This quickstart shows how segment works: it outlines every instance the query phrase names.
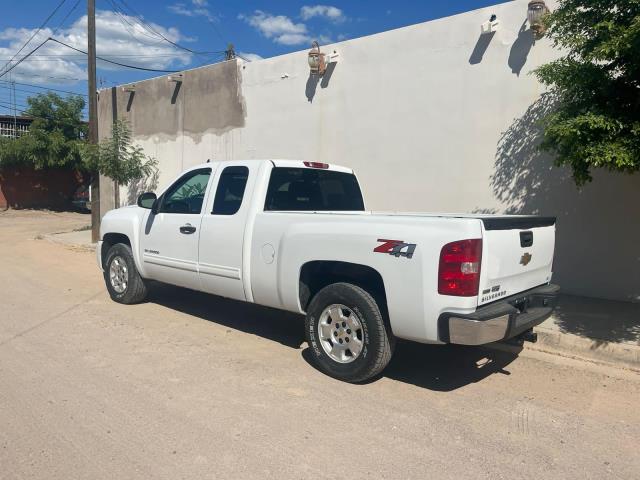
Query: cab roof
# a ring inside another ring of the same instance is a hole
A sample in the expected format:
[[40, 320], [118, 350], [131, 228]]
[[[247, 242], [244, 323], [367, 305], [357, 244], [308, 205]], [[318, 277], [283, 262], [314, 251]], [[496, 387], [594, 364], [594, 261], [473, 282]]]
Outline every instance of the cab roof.
[[247, 162], [271, 162], [275, 167], [298, 168], [320, 169], [340, 172], [352, 174], [354, 173], [352, 169], [347, 167], [331, 164], [299, 160], [277, 159], [247, 160], [239, 159], [237, 160], [214, 161], [192, 166], [184, 171], [187, 171], [214, 165], [235, 165]]

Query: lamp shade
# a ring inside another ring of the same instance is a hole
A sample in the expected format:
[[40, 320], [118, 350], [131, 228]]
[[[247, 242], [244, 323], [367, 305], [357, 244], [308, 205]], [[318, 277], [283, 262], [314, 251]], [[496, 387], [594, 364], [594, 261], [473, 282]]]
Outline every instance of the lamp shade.
[[527, 17], [530, 27], [537, 35], [541, 35], [545, 29], [543, 21], [544, 16], [550, 11], [543, 0], [531, 0], [528, 5]]
[[320, 57], [318, 53], [316, 52], [309, 52], [308, 58], [308, 62], [309, 66], [312, 70], [316, 70], [319, 68], [320, 62]]

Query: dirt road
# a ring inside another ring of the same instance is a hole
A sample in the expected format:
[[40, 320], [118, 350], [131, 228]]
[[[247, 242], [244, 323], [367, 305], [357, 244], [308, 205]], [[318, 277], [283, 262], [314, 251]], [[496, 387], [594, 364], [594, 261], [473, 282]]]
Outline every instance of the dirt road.
[[515, 355], [470, 348], [451, 348], [401, 344], [383, 378], [361, 386], [343, 384], [321, 374], [308, 364], [301, 317], [166, 286], [154, 286], [149, 303], [126, 307], [110, 302], [92, 254], [35, 238], [40, 234], [68, 230], [87, 224], [88, 216], [31, 212], [0, 212], [0, 479], [95, 479], [396, 478], [400, 479], [523, 478], [565, 479], [640, 478], [640, 374], [537, 353]]

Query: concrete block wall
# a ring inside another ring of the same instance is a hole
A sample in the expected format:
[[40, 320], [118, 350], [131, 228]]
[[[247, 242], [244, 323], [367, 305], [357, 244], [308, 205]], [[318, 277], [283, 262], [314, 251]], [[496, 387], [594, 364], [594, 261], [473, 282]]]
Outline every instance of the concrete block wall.
[[[554, 280], [568, 293], [625, 301], [640, 301], [640, 201], [640, 177], [597, 172], [593, 183], [579, 190], [573, 184], [568, 171], [553, 166], [552, 159], [536, 150], [540, 132], [537, 121], [549, 107], [543, 88], [529, 71], [559, 56], [546, 39], [535, 41], [526, 23], [527, 0], [518, 0], [450, 17], [322, 47], [324, 52], [336, 51], [340, 58], [321, 80], [308, 75], [307, 50], [250, 63], [231, 61], [185, 72], [180, 86], [163, 77], [136, 83], [134, 94], [109, 89], [99, 92], [100, 137], [108, 135], [114, 116], [130, 119], [137, 142], [160, 161], [160, 174], [154, 187], [163, 188], [186, 167], [212, 160], [264, 158], [291, 158], [335, 163], [354, 167], [362, 183], [368, 206], [372, 210], [519, 213], [557, 215], [558, 230]], [[480, 25], [493, 14], [497, 14], [501, 27], [494, 35], [480, 36]], [[121, 190], [122, 203], [131, 203], [148, 184]], [[102, 205], [113, 205], [113, 192], [103, 185]]]

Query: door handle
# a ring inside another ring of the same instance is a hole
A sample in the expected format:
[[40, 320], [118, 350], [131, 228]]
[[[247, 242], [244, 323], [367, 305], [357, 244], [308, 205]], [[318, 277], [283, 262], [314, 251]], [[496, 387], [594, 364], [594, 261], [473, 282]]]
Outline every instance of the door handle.
[[192, 234], [196, 231], [196, 227], [195, 227], [190, 224], [186, 224], [182, 226], [181, 226], [179, 230], [180, 230], [180, 233], [185, 234]]

